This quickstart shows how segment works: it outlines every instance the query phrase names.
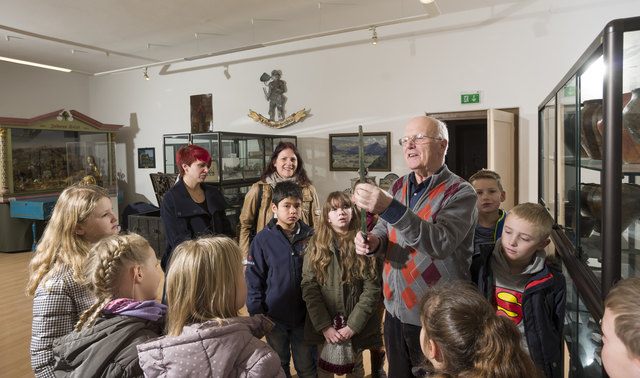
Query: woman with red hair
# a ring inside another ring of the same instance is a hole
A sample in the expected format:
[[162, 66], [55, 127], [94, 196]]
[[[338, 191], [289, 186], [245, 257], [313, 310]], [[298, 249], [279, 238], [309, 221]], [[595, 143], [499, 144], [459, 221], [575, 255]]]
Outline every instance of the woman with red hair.
[[161, 216], [165, 230], [166, 240], [165, 250], [161, 262], [162, 269], [167, 273], [171, 255], [176, 246], [182, 242], [206, 235], [226, 234], [230, 237], [234, 236], [230, 223], [226, 216], [225, 211], [228, 206], [220, 191], [204, 183], [211, 164], [211, 157], [208, 151], [201, 147], [194, 145], [189, 145], [181, 148], [177, 153], [176, 162], [179, 168], [179, 179], [164, 196], [161, 206]]

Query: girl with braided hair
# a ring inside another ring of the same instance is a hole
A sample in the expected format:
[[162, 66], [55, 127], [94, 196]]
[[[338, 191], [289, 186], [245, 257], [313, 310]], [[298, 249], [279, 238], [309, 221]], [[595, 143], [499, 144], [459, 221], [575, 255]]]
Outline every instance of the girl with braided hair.
[[27, 293], [34, 296], [33, 309], [32, 336], [30, 349], [32, 369], [37, 377], [53, 377], [53, 368], [54, 362], [52, 348], [53, 340], [72, 331], [81, 314], [95, 302], [95, 298], [81, 282], [80, 269], [84, 266], [88, 252], [93, 244], [105, 236], [118, 234], [118, 218], [113, 214], [111, 201], [108, 194], [103, 188], [93, 185], [74, 185], [67, 188], [60, 194], [48, 223], [37, 245], [35, 253], [29, 265], [30, 278], [27, 287]]
[[443, 378], [451, 377], [480, 378], [486, 377], [501, 378], [521, 378], [544, 377], [521, 346], [521, 334], [510, 319], [497, 315], [491, 304], [479, 294], [475, 286], [461, 281], [432, 286], [427, 290], [420, 303], [422, 328], [420, 338], [422, 351], [429, 362], [425, 368], [414, 368], [414, 375]]
[[145, 238], [135, 234], [105, 237], [91, 248], [83, 274], [87, 285], [96, 297], [98, 301], [81, 315], [74, 332], [54, 341], [55, 376], [103, 377], [141, 377], [143, 373], [138, 362], [137, 345], [162, 334], [166, 306], [154, 300], [157, 294], [162, 275], [156, 255]]

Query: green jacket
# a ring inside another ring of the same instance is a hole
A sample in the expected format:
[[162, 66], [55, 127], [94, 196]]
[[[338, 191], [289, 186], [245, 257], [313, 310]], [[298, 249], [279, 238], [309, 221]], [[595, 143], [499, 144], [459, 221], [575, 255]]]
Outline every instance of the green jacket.
[[303, 298], [306, 303], [307, 309], [304, 337], [306, 343], [316, 345], [326, 342], [321, 330], [332, 324], [333, 317], [338, 314], [344, 314], [347, 318], [347, 324], [355, 333], [352, 339], [353, 348], [356, 353], [363, 350], [382, 347], [382, 340], [380, 328], [381, 320], [377, 314], [376, 309], [381, 297], [381, 276], [377, 263], [376, 267], [375, 276], [343, 285], [341, 281], [342, 274], [338, 256], [332, 247], [332, 258], [328, 268], [328, 276], [325, 284], [321, 286], [316, 279], [309, 253], [304, 256], [302, 283], [301, 283]]

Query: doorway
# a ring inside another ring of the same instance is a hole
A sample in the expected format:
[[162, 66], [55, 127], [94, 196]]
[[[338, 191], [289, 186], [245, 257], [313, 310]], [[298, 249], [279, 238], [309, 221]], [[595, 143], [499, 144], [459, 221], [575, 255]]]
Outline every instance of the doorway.
[[503, 186], [507, 192], [507, 199], [505, 203], [505, 209], [510, 209], [513, 205], [518, 204], [518, 167], [519, 163], [518, 150], [518, 134], [519, 108], [503, 108], [471, 111], [427, 113], [425, 115], [444, 121], [447, 125], [450, 139], [448, 152], [445, 161], [450, 170], [466, 180], [474, 173], [483, 168], [494, 170], [502, 176]]
[[454, 172], [466, 180], [477, 171], [483, 168], [487, 167], [487, 124], [486, 120], [458, 120], [447, 122], [449, 134], [449, 150], [446, 157], [445, 162], [451, 171]]

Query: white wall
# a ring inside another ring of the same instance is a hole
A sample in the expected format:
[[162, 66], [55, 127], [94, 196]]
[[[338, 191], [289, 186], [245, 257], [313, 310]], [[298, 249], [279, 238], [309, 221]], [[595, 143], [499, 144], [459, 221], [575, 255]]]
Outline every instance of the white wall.
[[[44, 92], [48, 101], [42, 100], [34, 113], [13, 114], [13, 109], [0, 104], [0, 110], [4, 116], [30, 116], [53, 110], [50, 97], [63, 96], [68, 102], [64, 107], [82, 110], [89, 98], [89, 115], [105, 123], [119, 123], [128, 126], [118, 134], [118, 170], [124, 173], [125, 203], [144, 200], [156, 203], [149, 176], [153, 169], [137, 169], [136, 148], [156, 147], [158, 171], [163, 167], [162, 134], [189, 132], [189, 95], [214, 93], [214, 130], [254, 133], [293, 134], [299, 136], [299, 146], [308, 172], [322, 198], [331, 191], [346, 188], [354, 172], [329, 172], [328, 133], [357, 132], [357, 124], [363, 124], [365, 131], [391, 131], [393, 141], [400, 137], [408, 119], [426, 112], [459, 111], [508, 107], [520, 107], [520, 201], [535, 201], [537, 188], [537, 106], [563, 76], [607, 22], [613, 19], [640, 15], [640, 2], [633, 0], [522, 0], [519, 4], [450, 15], [414, 23], [378, 28], [379, 43], [376, 47], [369, 44], [370, 32], [365, 31], [260, 49], [250, 52], [170, 66], [162, 74], [159, 67], [149, 69], [150, 81], [144, 81], [140, 70], [90, 79], [87, 98], [59, 93], [47, 82]], [[272, 130], [256, 123], [246, 116], [250, 108], [265, 115], [268, 107], [263, 95], [259, 75], [279, 68], [288, 86], [287, 113], [310, 108], [312, 116], [301, 123], [279, 130]], [[31, 100], [30, 92], [36, 90], [36, 83], [21, 89], [17, 79], [13, 101], [22, 106]], [[476, 105], [460, 105], [460, 91], [480, 89], [483, 103]], [[392, 144], [392, 171], [400, 175], [407, 172], [400, 147]], [[228, 63], [231, 77], [228, 81], [222, 73]], [[380, 178], [387, 172], [372, 172]]]
[[90, 110], [88, 94], [90, 78], [81, 74], [57, 72], [4, 62], [0, 60], [0, 117], [9, 117], [30, 118], [60, 109], [73, 109], [88, 115]]

